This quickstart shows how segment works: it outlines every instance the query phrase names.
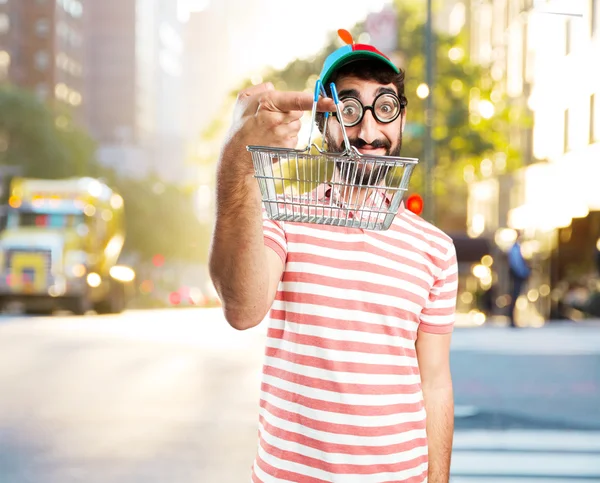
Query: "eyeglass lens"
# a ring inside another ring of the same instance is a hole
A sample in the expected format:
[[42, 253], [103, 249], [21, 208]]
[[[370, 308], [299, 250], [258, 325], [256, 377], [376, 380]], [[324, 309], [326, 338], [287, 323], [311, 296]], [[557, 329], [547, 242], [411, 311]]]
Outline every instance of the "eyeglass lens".
[[372, 106], [365, 106], [356, 98], [352, 97], [348, 97], [340, 99], [343, 103], [342, 115], [345, 126], [350, 127], [359, 123], [362, 119], [366, 110], [370, 109], [376, 120], [382, 123], [388, 123], [394, 121], [399, 115], [401, 108], [399, 100], [396, 96], [388, 93], [383, 93], [376, 98]]

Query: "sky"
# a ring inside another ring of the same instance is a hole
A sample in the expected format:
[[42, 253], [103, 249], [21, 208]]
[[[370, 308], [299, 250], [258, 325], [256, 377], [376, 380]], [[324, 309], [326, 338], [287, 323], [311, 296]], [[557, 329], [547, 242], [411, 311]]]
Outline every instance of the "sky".
[[[208, 26], [206, 31], [214, 41], [215, 50], [209, 53], [219, 52], [218, 56], [209, 56], [213, 63], [215, 58], [220, 59], [207, 76], [203, 74], [188, 95], [189, 126], [192, 133], [207, 127], [222, 108], [225, 98], [244, 81], [261, 82], [265, 70], [270, 67], [280, 70], [295, 58], [305, 58], [315, 55], [325, 47], [329, 34], [341, 28], [350, 29], [358, 22], [364, 20], [369, 13], [379, 11], [393, 0], [178, 0], [182, 22], [190, 11], [201, 11], [207, 8], [208, 18], [214, 19], [215, 23]], [[208, 101], [204, 95], [205, 89], [210, 89], [211, 95]]]
[[[389, 1], [379, 0], [262, 0], [264, 24], [270, 28], [256, 32], [265, 46], [269, 39], [277, 39], [276, 43], [271, 41], [271, 48], [262, 54], [262, 61], [277, 68], [282, 68], [291, 60], [298, 57], [303, 58], [314, 54], [321, 50], [325, 43], [329, 32], [342, 28], [350, 29], [356, 22], [364, 19], [370, 11], [379, 11]], [[281, 20], [293, 18], [293, 23]]]
[[[239, 0], [241, 13], [238, 19], [232, 19], [232, 23], [240, 25], [234, 34], [233, 42], [240, 47], [240, 54], [235, 63], [237, 67], [236, 75], [244, 76], [268, 65], [279, 69], [295, 58], [306, 58], [320, 51], [325, 45], [328, 33], [341, 28], [350, 29], [357, 22], [364, 19], [369, 12], [380, 10], [392, 0], [254, 0], [250, 2]], [[210, 7], [210, 3], [220, 0], [179, 0], [183, 19], [188, 10], [200, 10]], [[255, 5], [250, 11], [246, 10], [249, 3]]]

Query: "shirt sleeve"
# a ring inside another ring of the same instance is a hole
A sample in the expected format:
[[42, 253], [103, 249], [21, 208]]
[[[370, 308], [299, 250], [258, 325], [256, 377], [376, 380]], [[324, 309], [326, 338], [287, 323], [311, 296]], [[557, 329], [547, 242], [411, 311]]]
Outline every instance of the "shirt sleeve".
[[434, 283], [430, 291], [428, 299], [421, 314], [420, 321], [420, 329], [426, 332], [440, 334], [448, 333], [452, 332], [455, 321], [456, 303], [458, 283], [458, 268], [454, 244], [451, 244], [445, 258], [442, 263], [442, 269], [441, 273]]
[[265, 245], [275, 251], [280, 257], [284, 265], [286, 264], [287, 252], [287, 242], [284, 229], [280, 223], [269, 219], [263, 206], [262, 215], [263, 213], [263, 227], [264, 241]]

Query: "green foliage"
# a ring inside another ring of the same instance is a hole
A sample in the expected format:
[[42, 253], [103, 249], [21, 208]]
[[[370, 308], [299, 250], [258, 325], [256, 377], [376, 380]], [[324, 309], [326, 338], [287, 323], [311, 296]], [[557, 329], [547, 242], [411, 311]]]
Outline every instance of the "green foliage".
[[206, 227], [199, 223], [193, 210], [193, 200], [190, 195], [182, 192], [180, 188], [172, 185], [164, 185], [164, 191], [158, 194], [142, 185], [132, 185], [124, 190], [129, 213], [127, 217], [130, 225], [128, 247], [135, 248], [143, 259], [150, 259], [156, 252], [164, 255], [167, 260], [185, 260], [203, 262], [208, 251], [205, 240], [209, 239]]
[[[436, 220], [441, 227], [451, 229], [463, 228], [466, 212], [467, 185], [465, 181], [465, 173], [472, 173], [474, 178], [481, 176], [480, 165], [482, 160], [489, 159], [496, 173], [517, 168], [520, 164], [520, 153], [511, 147], [508, 139], [509, 125], [515, 126], [515, 117], [521, 120], [522, 127], [526, 127], [527, 119], [515, 108], [510, 106], [493, 80], [489, 70], [471, 63], [466, 52], [466, 39], [461, 36], [454, 37], [434, 32], [435, 59], [433, 95], [434, 105], [433, 129], [435, 169], [434, 192], [436, 199]], [[407, 73], [406, 90], [409, 99], [408, 114], [409, 129], [405, 132], [403, 155], [419, 158], [423, 162], [424, 138], [421, 131], [413, 134], [415, 126], [425, 126], [426, 101], [415, 95], [417, 88], [425, 79], [425, 21], [414, 12], [397, 2], [399, 17], [403, 24], [399, 26], [399, 48], [406, 63], [404, 67]], [[422, 191], [424, 187], [424, 170], [422, 165], [416, 171], [410, 187], [415, 191]], [[483, 118], [479, 112], [480, 101], [493, 108], [493, 115], [488, 119]]]
[[27, 91], [11, 86], [0, 86], [0, 165], [21, 166], [23, 176], [56, 179], [71, 176], [80, 176], [88, 174], [93, 168], [94, 143], [86, 134], [75, 126], [67, 113], [55, 108], [51, 108], [41, 102], [32, 94]]
[[48, 179], [57, 179], [75, 176], [91, 176], [103, 179], [123, 196], [125, 204], [126, 243], [125, 251], [137, 253], [141, 260], [150, 260], [155, 253], [162, 253], [168, 261], [181, 260], [204, 261], [208, 248], [208, 229], [198, 221], [193, 210], [193, 194], [177, 186], [163, 184], [155, 177], [141, 180], [121, 179], [111, 170], [99, 165], [94, 158], [95, 145], [86, 133], [76, 126], [67, 112], [57, 106], [47, 106], [28, 91], [11, 86], [1, 86], [0, 91], [0, 165], [21, 167], [23, 176]]
[[127, 236], [124, 251], [135, 252], [141, 261], [150, 261], [155, 254], [162, 254], [167, 262], [184, 261], [203, 263], [207, 259], [209, 234], [208, 227], [198, 220], [193, 209], [193, 194], [179, 186], [164, 183], [154, 176], [141, 180], [117, 177], [112, 171], [104, 171], [101, 176], [124, 197]]

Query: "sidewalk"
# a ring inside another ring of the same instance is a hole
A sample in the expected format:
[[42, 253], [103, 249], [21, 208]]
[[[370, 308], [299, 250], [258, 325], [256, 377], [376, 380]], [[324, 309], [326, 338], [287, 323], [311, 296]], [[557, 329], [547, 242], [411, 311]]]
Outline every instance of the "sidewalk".
[[500, 323], [487, 323], [481, 326], [458, 326], [455, 330], [452, 337], [452, 351], [476, 351], [532, 355], [593, 355], [600, 354], [600, 319], [591, 319], [579, 322], [563, 321], [549, 321], [541, 327], [530, 327], [512, 328]]
[[[490, 328], [507, 328], [509, 325], [509, 320], [507, 316], [494, 316], [487, 318], [482, 322], [483, 317], [472, 314], [464, 313], [457, 313], [455, 327], [460, 328], [477, 328], [481, 327]], [[534, 323], [525, 325], [520, 329], [533, 329], [555, 327], [563, 326], [568, 327], [595, 327], [600, 329], [600, 319], [591, 318], [578, 321], [568, 320], [549, 320], [541, 322], [537, 321]]]
[[558, 483], [580, 481], [600, 481], [600, 432], [559, 431], [535, 431], [509, 430], [503, 431], [477, 430], [475, 431], [457, 431], [454, 437], [452, 463], [452, 483], [494, 483], [509, 482], [513, 483], [549, 482]]

